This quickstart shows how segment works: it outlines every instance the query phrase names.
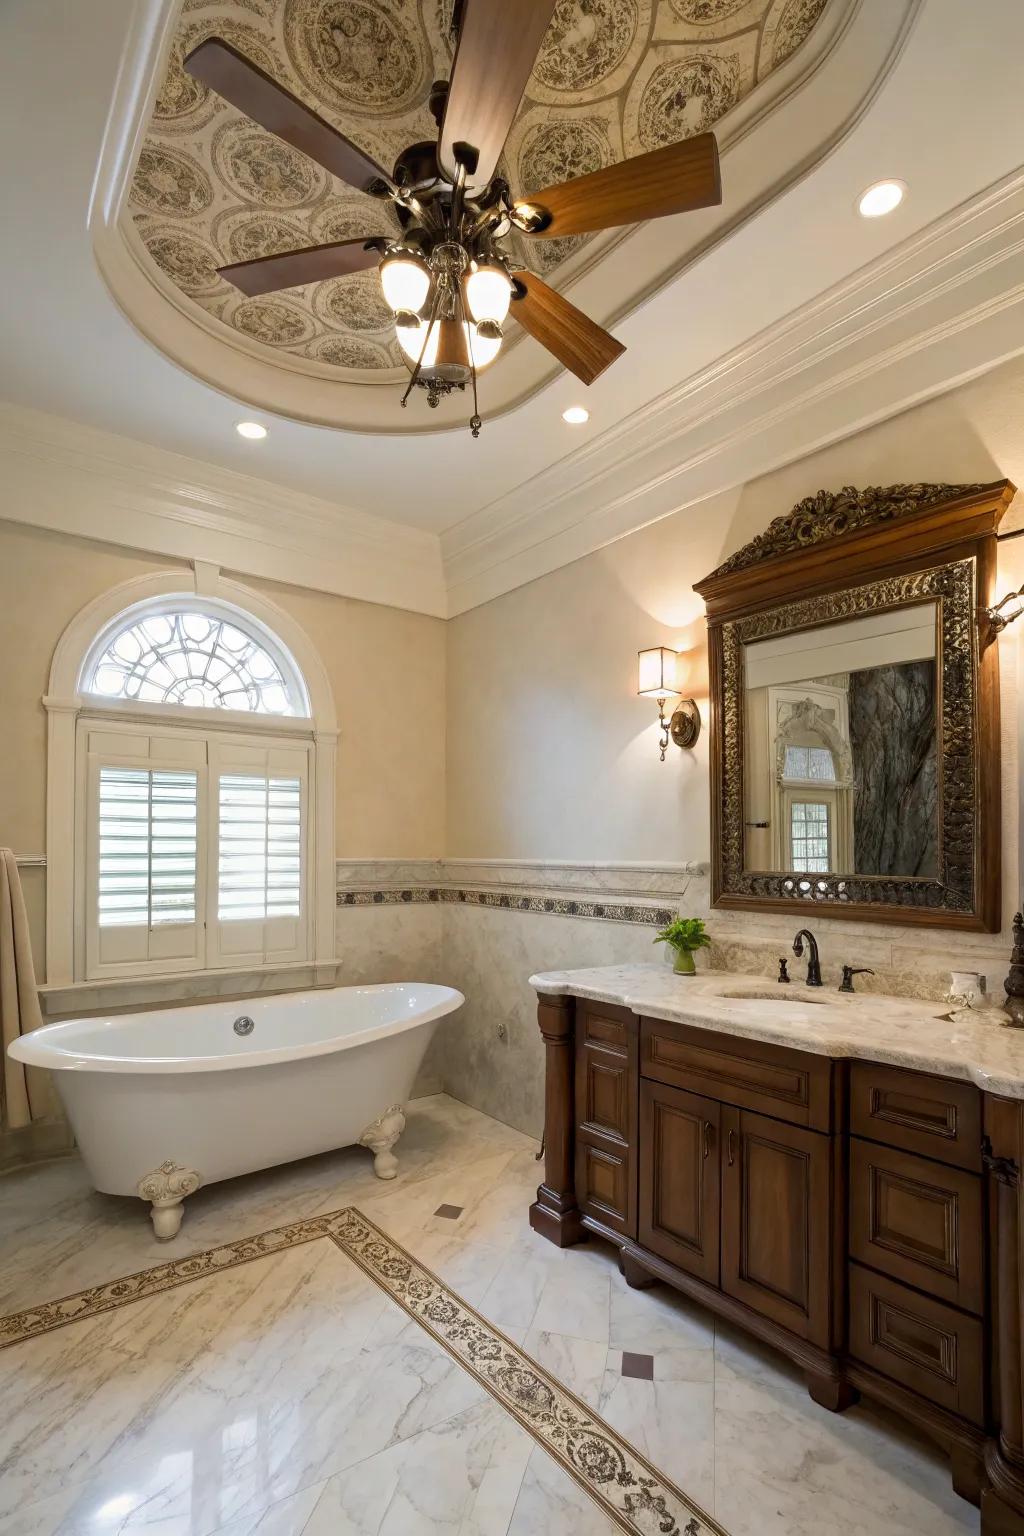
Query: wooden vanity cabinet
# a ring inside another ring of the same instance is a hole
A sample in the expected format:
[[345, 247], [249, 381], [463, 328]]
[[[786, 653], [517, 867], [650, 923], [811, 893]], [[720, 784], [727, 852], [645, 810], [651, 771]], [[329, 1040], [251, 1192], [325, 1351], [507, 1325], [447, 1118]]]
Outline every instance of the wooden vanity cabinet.
[[618, 1244], [622, 1271], [633, 1286], [665, 1281], [789, 1355], [803, 1371], [813, 1398], [830, 1409], [842, 1409], [863, 1392], [917, 1425], [949, 1452], [955, 1489], [982, 1506], [982, 1536], [1024, 1536], [1024, 1219], [1019, 1171], [1024, 1164], [1024, 1104], [984, 1094], [971, 1084], [866, 1061], [850, 1062], [633, 1014], [623, 1007], [546, 996], [539, 1009], [548, 1058], [545, 1178], [529, 1216], [535, 1229], [562, 1246], [593, 1232]]

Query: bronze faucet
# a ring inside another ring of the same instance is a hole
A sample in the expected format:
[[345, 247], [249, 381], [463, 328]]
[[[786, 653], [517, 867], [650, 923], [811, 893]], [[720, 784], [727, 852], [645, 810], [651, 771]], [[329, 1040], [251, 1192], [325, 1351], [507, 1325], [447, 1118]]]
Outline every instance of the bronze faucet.
[[852, 978], [856, 975], [861, 974], [875, 975], [874, 971], [865, 967], [856, 968], [849, 965], [842, 965], [842, 980], [838, 989], [842, 993], [854, 993], [855, 989]]
[[806, 985], [814, 987], [822, 987], [822, 982], [817, 942], [810, 930], [803, 928], [797, 932], [793, 944], [794, 956], [803, 957], [803, 941], [806, 937], [809, 949], [809, 953]]

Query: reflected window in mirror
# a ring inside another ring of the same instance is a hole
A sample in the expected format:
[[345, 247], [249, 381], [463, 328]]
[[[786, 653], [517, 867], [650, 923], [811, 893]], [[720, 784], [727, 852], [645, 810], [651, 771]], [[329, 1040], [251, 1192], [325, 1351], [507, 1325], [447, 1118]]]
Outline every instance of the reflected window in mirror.
[[745, 693], [745, 865], [750, 870], [933, 878], [938, 872], [937, 692], [936, 688], [937, 606], [930, 601], [771, 637], [743, 646]]

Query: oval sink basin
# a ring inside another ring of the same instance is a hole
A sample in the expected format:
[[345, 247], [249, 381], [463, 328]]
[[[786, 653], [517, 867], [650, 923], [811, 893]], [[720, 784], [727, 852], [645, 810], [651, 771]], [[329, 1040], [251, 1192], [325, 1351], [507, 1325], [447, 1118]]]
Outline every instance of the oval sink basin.
[[789, 1006], [806, 1004], [821, 1005], [827, 1002], [825, 998], [811, 995], [786, 993], [773, 991], [757, 991], [749, 990], [722, 992], [715, 994], [721, 999], [767, 1002], [782, 1004]]

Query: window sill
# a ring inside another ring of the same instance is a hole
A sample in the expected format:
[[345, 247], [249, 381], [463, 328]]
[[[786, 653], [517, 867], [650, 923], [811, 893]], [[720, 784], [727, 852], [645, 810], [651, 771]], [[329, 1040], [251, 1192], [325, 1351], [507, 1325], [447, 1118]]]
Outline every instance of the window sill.
[[323, 960], [210, 971], [179, 972], [172, 974], [85, 981], [39, 988], [40, 1008], [48, 1023], [85, 1014], [128, 1011], [143, 1008], [235, 999], [337, 985], [342, 969], [341, 961]]

